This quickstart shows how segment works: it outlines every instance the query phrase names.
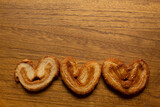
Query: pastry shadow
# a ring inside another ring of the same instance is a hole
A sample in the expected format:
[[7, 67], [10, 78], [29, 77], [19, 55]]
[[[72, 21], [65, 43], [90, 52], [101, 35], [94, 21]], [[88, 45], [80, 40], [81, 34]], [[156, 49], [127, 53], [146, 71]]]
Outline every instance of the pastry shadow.
[[24, 88], [22, 84], [21, 85], [28, 94], [36, 94], [41, 93], [45, 91], [50, 88], [50, 87], [56, 79], [57, 81], [58, 79], [58, 77], [55, 77], [46, 87], [38, 91], [33, 92], [35, 91], [30, 91], [25, 88]]
[[62, 82], [64, 86], [67, 90], [67, 91], [73, 95], [75, 97], [79, 99], [86, 98], [90, 96], [96, 88], [97, 87], [97, 83], [96, 85], [92, 91], [86, 94], [82, 95], [77, 94], [74, 92], [69, 88], [67, 86], [62, 79]]
[[103, 78], [103, 82], [107, 89], [112, 93], [124, 99], [131, 99], [139, 95], [144, 91], [145, 87], [147, 87], [147, 85], [141, 90], [138, 92], [134, 94], [129, 95], [125, 94], [122, 93], [115, 89], [111, 86], [105, 82], [104, 78], [102, 77]]

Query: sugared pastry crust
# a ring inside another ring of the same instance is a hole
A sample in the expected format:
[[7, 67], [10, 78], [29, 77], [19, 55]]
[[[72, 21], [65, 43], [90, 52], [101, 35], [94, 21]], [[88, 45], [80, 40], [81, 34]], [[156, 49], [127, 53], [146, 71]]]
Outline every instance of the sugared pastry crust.
[[78, 67], [77, 63], [74, 58], [71, 57], [67, 57], [65, 58], [61, 61], [60, 68], [60, 73], [64, 82], [68, 87], [70, 89], [77, 94], [82, 95], [86, 94], [92, 91], [98, 82], [99, 79], [101, 74], [101, 70], [99, 64], [96, 62], [89, 62], [84, 65], [81, 69], [78, 69]]
[[19, 80], [20, 82], [23, 86], [23, 87], [29, 91], [38, 91], [43, 89], [48, 86], [51, 81], [52, 81], [54, 77], [58, 76], [59, 68], [59, 63], [58, 61], [55, 57], [47, 56], [45, 57], [39, 61], [39, 62], [36, 68], [33, 64], [31, 60], [26, 59], [22, 61], [18, 64], [14, 73], [15, 79], [18, 83]]
[[131, 95], [129, 94], [134, 94], [142, 90], [145, 86], [149, 78], [149, 74], [150, 74], [149, 68], [146, 62], [143, 60], [142, 59], [134, 61], [127, 69], [127, 67], [124, 63], [116, 59], [108, 59], [103, 63], [102, 70], [102, 74], [105, 80], [105, 82], [115, 89], [119, 91], [124, 94]]

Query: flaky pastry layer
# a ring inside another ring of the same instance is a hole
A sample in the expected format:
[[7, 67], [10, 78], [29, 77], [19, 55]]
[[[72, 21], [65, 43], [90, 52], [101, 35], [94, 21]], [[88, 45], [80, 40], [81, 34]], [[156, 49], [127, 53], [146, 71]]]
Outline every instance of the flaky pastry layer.
[[150, 74], [149, 68], [147, 64], [144, 60], [140, 59], [140, 60], [133, 61], [133, 63], [127, 67], [124, 63], [117, 59], [108, 59], [103, 63], [102, 70], [102, 74], [105, 80], [105, 82], [115, 89], [119, 91], [124, 94], [126, 94], [128, 95], [137, 93], [143, 89], [146, 85], [149, 78], [149, 74]]
[[32, 62], [33, 61], [31, 61], [27, 59], [24, 60], [20, 62], [17, 66], [15, 70], [14, 75], [16, 81], [21, 83], [23, 87], [29, 91], [38, 91], [43, 89], [48, 86], [51, 81], [52, 81], [54, 77], [58, 76], [59, 68], [59, 64], [58, 60], [54, 57], [50, 56], [45, 56], [47, 57], [42, 58], [38, 63], [37, 67], [34, 66]]
[[70, 89], [77, 94], [83, 95], [88, 93], [92, 91], [98, 82], [99, 79], [101, 74], [101, 70], [99, 64], [96, 62], [92, 62], [94, 61], [86, 63], [82, 68], [78, 69], [78, 67], [77, 63], [74, 58], [70, 57], [67, 57], [65, 58], [61, 61], [60, 68], [60, 70], [61, 76], [64, 82], [68, 87]]

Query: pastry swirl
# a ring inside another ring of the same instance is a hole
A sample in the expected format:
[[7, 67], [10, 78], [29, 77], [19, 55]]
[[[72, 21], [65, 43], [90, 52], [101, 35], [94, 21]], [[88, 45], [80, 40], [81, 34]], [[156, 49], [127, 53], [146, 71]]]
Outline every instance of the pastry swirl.
[[96, 62], [88, 62], [80, 69], [78, 69], [78, 67], [77, 63], [74, 58], [70, 57], [68, 57], [64, 58], [61, 62], [60, 67], [60, 71], [62, 79], [64, 82], [68, 87], [70, 89], [77, 94], [82, 95], [86, 94], [92, 91], [98, 82], [99, 79], [101, 74], [101, 70], [99, 64]]
[[59, 64], [58, 60], [55, 57], [47, 56], [43, 58], [39, 61], [39, 62], [36, 68], [32, 63], [33, 62], [27, 59], [24, 60], [20, 62], [17, 66], [15, 70], [14, 75], [16, 81], [21, 83], [23, 87], [29, 91], [38, 91], [43, 89], [48, 86], [51, 81], [52, 81], [54, 77], [58, 76], [59, 68]]
[[142, 59], [134, 61], [127, 69], [127, 67], [124, 63], [119, 60], [115, 59], [108, 59], [103, 63], [102, 70], [102, 74], [105, 80], [105, 82], [115, 89], [119, 91], [124, 94], [126, 94], [128, 95], [137, 93], [142, 90], [145, 86], [149, 78], [149, 74], [150, 74], [149, 68], [146, 62], [143, 60]]

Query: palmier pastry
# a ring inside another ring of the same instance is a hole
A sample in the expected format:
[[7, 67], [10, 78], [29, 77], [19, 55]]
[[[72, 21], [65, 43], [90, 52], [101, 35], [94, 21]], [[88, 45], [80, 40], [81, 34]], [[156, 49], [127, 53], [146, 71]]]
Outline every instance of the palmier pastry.
[[17, 66], [15, 72], [15, 79], [18, 83], [19, 80], [20, 82], [23, 86], [23, 87], [29, 91], [38, 91], [43, 89], [48, 86], [51, 81], [52, 81], [54, 77], [58, 76], [59, 68], [59, 64], [58, 60], [55, 57], [47, 56], [43, 58], [39, 61], [39, 62], [36, 68], [33, 64], [32, 61], [28, 60], [29, 59], [26, 59], [20, 62]]
[[134, 61], [127, 69], [127, 67], [124, 63], [116, 59], [108, 59], [103, 63], [102, 70], [102, 74], [105, 80], [105, 82], [115, 89], [119, 91], [124, 94], [126, 94], [128, 95], [137, 93], [142, 90], [145, 86], [149, 78], [149, 73], [150, 75], [149, 68], [146, 62], [141, 59], [139, 60]]
[[82, 95], [86, 94], [92, 91], [98, 82], [99, 79], [101, 74], [101, 70], [99, 64], [96, 62], [89, 62], [84, 65], [81, 69], [78, 69], [78, 67], [77, 63], [74, 58], [71, 57], [68, 57], [64, 58], [61, 62], [60, 67], [60, 71], [62, 78], [62, 79], [64, 82], [68, 87], [70, 89], [77, 94]]

